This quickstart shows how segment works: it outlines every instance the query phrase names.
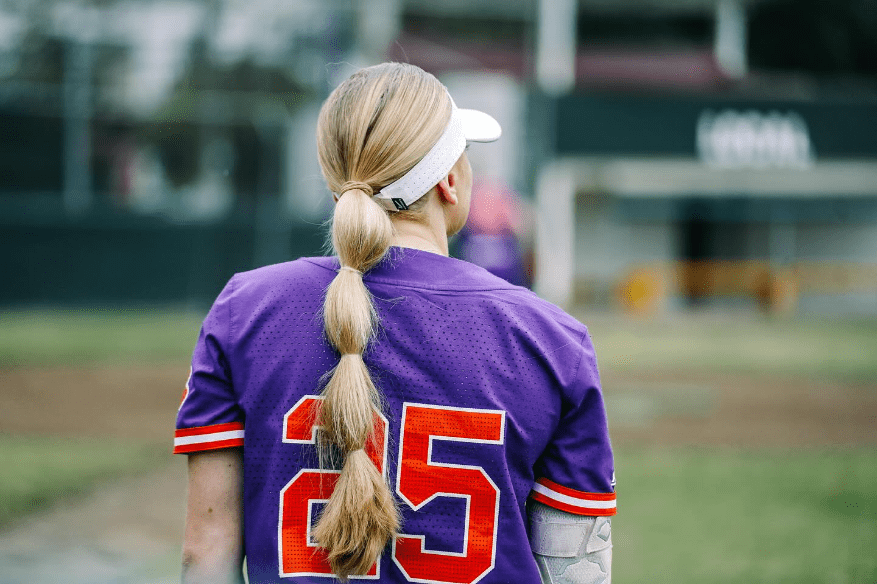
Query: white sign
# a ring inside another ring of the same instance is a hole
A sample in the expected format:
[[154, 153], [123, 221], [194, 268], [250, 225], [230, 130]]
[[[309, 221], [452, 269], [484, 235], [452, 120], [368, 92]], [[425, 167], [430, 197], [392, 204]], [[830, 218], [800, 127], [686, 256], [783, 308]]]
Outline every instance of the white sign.
[[708, 165], [723, 168], [807, 168], [813, 165], [815, 156], [806, 124], [801, 116], [793, 112], [782, 113], [775, 111], [764, 113], [756, 110], [738, 111], [728, 109], [717, 113], [711, 110], [704, 111], [699, 117], [697, 124], [697, 150], [700, 157]]

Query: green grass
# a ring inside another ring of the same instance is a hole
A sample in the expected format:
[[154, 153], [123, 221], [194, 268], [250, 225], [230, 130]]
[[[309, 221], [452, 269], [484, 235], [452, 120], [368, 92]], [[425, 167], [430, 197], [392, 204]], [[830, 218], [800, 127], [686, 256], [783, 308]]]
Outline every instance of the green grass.
[[87, 491], [100, 481], [115, 478], [153, 467], [168, 450], [154, 445], [123, 443], [101, 439], [76, 439], [36, 436], [13, 436], [0, 434], [0, 526], [47, 506], [55, 501], [79, 495]]
[[78, 310], [25, 310], [0, 312], [0, 366], [20, 366], [63, 365], [102, 362], [126, 362], [153, 363], [165, 361], [188, 361], [197, 338], [203, 314], [178, 310], [102, 309], [82, 309]]
[[746, 452], [722, 449], [638, 448], [625, 447], [616, 452], [619, 513], [613, 521], [613, 581], [620, 584], [650, 582], [716, 584], [753, 582], [796, 583], [873, 584], [877, 579], [877, 454], [873, 450], [771, 451]]
[[761, 318], [750, 315], [714, 317], [694, 317], [682, 315], [661, 319], [641, 319], [595, 316], [579, 310], [576, 317], [589, 326], [602, 370], [632, 371], [641, 370], [693, 371], [723, 373], [745, 373], [774, 375], [811, 376], [857, 382], [877, 380], [877, 320], [844, 321], [802, 319], [780, 320]]

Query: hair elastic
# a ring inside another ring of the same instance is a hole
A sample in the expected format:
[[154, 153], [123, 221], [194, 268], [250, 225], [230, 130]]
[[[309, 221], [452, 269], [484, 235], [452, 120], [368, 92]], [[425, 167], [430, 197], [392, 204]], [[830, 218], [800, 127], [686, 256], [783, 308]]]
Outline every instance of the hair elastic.
[[339, 190], [338, 195], [341, 196], [346, 192], [352, 190], [359, 190], [363, 191], [366, 195], [370, 197], [374, 194], [374, 189], [366, 183], [358, 181], [348, 181], [343, 184]]
[[348, 266], [342, 266], [339, 268], [339, 272], [342, 271], [349, 271], [358, 274], [359, 276], [363, 276], [362, 272], [352, 267]]

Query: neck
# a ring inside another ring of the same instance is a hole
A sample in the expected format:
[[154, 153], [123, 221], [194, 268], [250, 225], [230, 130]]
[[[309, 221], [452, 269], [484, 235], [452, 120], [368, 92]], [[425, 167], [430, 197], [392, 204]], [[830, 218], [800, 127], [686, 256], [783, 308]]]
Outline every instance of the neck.
[[398, 247], [402, 247], [422, 250], [441, 255], [448, 256], [449, 254], [447, 240], [446, 238], [443, 246], [430, 239], [413, 234], [401, 234], [397, 233], [392, 240], [392, 245]]
[[412, 248], [448, 256], [449, 252], [446, 221], [444, 212], [430, 201], [416, 217], [402, 215], [398, 216], [391, 214], [391, 219], [393, 223], [395, 233], [390, 244], [394, 246]]

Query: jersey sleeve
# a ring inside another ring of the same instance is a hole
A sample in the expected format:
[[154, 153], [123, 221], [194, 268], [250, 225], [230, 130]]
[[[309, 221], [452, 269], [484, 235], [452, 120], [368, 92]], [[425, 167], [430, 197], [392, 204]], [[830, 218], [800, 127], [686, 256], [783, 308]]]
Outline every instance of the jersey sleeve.
[[585, 333], [582, 342], [583, 353], [574, 375], [572, 384], [563, 390], [561, 415], [557, 428], [535, 467], [535, 483], [530, 494], [532, 499], [560, 510], [580, 515], [607, 516], [616, 514], [616, 502], [613, 458], [595, 354], [589, 335]]
[[229, 339], [231, 328], [231, 303], [234, 292], [234, 278], [232, 278], [218, 297], [204, 321], [193, 354], [191, 368], [177, 416], [173, 453], [185, 454], [231, 447], [244, 446], [244, 416], [233, 387], [229, 357], [230, 352]]

